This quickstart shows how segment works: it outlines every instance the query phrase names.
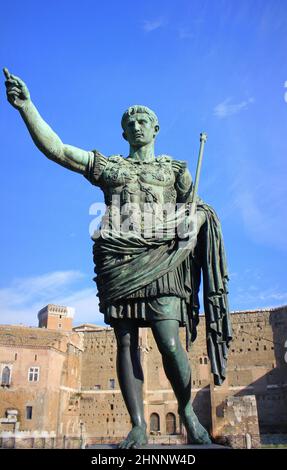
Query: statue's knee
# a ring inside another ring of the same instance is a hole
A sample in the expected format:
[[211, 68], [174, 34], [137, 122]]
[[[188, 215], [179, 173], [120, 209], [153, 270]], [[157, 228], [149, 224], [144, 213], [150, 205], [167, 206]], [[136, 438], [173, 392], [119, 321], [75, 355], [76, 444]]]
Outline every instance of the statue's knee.
[[162, 341], [160, 345], [159, 344], [159, 349], [161, 353], [163, 356], [171, 358], [177, 355], [178, 351], [178, 345], [177, 341], [173, 338], [169, 338], [169, 339]]
[[117, 343], [118, 349], [122, 350], [126, 349], [130, 349], [131, 345], [131, 340], [129, 335], [125, 335], [117, 339]]

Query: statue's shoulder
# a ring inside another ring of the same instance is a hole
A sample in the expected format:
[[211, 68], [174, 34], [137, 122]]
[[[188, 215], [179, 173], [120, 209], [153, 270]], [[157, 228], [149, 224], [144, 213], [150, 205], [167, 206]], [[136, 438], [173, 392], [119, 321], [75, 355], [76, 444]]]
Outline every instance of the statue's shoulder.
[[108, 156], [104, 156], [102, 153], [97, 150], [93, 149], [92, 151], [95, 160], [104, 161], [107, 163], [109, 162], [120, 163], [125, 161], [125, 157], [122, 156], [124, 155], [116, 154]]
[[182, 160], [178, 160], [174, 158], [169, 155], [161, 155], [156, 158], [157, 162], [161, 164], [161, 163], [170, 165], [171, 169], [174, 171], [176, 178], [179, 174], [180, 175], [185, 173], [187, 168], [187, 164], [186, 162]]
[[102, 178], [107, 172], [109, 173], [113, 172], [118, 171], [120, 167], [127, 165], [125, 158], [121, 155], [112, 155], [107, 157], [102, 154], [97, 150], [92, 150], [93, 156], [94, 158], [90, 160], [90, 167], [88, 171], [86, 176], [88, 180], [92, 182], [92, 184], [98, 184], [101, 182]]
[[182, 160], [173, 159], [172, 162], [172, 167], [177, 177], [178, 176], [182, 174], [186, 174], [185, 173], [187, 169], [187, 162]]
[[156, 162], [161, 163], [165, 163], [172, 164], [173, 158], [171, 156], [163, 154], [156, 156]]
[[124, 164], [126, 163], [126, 159], [123, 155], [117, 154], [113, 155], [112, 155], [108, 157], [108, 161], [112, 163]]
[[169, 163], [173, 166], [178, 166], [186, 168], [187, 164], [185, 161], [176, 159], [169, 155], [167, 155], [163, 154], [156, 157], [156, 161], [160, 162], [164, 162]]

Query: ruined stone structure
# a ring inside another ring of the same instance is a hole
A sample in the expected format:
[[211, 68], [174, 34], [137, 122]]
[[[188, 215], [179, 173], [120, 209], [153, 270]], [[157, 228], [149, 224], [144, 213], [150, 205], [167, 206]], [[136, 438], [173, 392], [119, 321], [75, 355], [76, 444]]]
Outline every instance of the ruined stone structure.
[[220, 433], [222, 424], [225, 419], [222, 406], [226, 402], [227, 396], [239, 397], [253, 395], [256, 399], [259, 429], [260, 433], [287, 433], [287, 364], [286, 357], [287, 323], [287, 307], [247, 312], [237, 312], [232, 315], [234, 335], [234, 340], [231, 346], [228, 369], [228, 380], [221, 388], [217, 387], [213, 388], [213, 397], [212, 402], [213, 418], [216, 424], [217, 432]]
[[[46, 438], [70, 436], [86, 442], [96, 442], [100, 439], [119, 441], [130, 429], [129, 416], [124, 405], [116, 375], [116, 344], [113, 329], [88, 324], [75, 327], [72, 331], [71, 310], [62, 307], [50, 305], [39, 312], [39, 328], [32, 328], [6, 325], [0, 327], [0, 437], [36, 431]], [[287, 307], [232, 313], [234, 338], [230, 349], [227, 380], [221, 388], [213, 386], [206, 349], [204, 317], [200, 322], [197, 339], [189, 353], [193, 374], [192, 381], [193, 405], [202, 423], [216, 436], [236, 435], [253, 436], [266, 433], [287, 433], [287, 363], [286, 359], [287, 321]], [[144, 392], [145, 414], [150, 436], [158, 441], [169, 436], [175, 441], [181, 441], [183, 432], [177, 411], [177, 403], [163, 370], [159, 353], [149, 329], [141, 329], [140, 351], [145, 377]], [[185, 330], [181, 329], [182, 341], [185, 342]]]
[[[48, 440], [60, 435], [78, 433], [77, 422], [80, 406], [79, 394], [77, 392], [81, 385], [81, 362], [83, 350], [83, 334], [75, 333], [70, 327], [70, 332], [61, 332], [56, 329], [37, 328], [3, 325], [0, 329], [0, 431], [5, 434], [18, 433], [19, 439], [22, 435], [27, 441], [35, 430], [40, 432], [39, 438], [44, 437]], [[65, 307], [59, 310], [59, 315], [63, 316], [69, 312]], [[58, 306], [48, 306], [53, 317]], [[16, 411], [11, 414], [11, 409]]]

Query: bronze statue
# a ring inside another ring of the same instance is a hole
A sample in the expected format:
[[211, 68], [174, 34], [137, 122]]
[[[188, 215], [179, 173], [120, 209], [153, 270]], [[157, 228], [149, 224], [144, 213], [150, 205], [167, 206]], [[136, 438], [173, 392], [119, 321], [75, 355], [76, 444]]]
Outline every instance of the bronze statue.
[[147, 443], [142, 394], [143, 374], [138, 355], [138, 328], [147, 326], [151, 328], [162, 357], [164, 369], [178, 401], [178, 412], [186, 428], [189, 442], [208, 445], [211, 441], [206, 429], [200, 424], [191, 404], [191, 371], [187, 355], [179, 339], [179, 326], [186, 326], [187, 346], [196, 339], [196, 329], [199, 319], [199, 305], [198, 296], [201, 274], [203, 278], [207, 347], [215, 384], [220, 385], [224, 379], [228, 346], [231, 339], [231, 329], [227, 299], [227, 273], [223, 243], [219, 221], [214, 211], [200, 199], [192, 200], [193, 183], [185, 163], [164, 155], [155, 158], [154, 142], [159, 130], [158, 119], [154, 112], [144, 106], [131, 106], [122, 117], [123, 138], [128, 141], [130, 148], [128, 158], [117, 154], [108, 158], [96, 150], [88, 151], [64, 144], [42, 118], [31, 100], [29, 92], [24, 82], [4, 69], [8, 100], [13, 107], [18, 109], [36, 146], [50, 159], [69, 169], [85, 176], [90, 182], [103, 190], [107, 209], [100, 228], [93, 236], [94, 244], [93, 250], [100, 308], [106, 322], [114, 328], [118, 346], [117, 361], [117, 370], [120, 387], [132, 422], [132, 429], [119, 448], [130, 448]]

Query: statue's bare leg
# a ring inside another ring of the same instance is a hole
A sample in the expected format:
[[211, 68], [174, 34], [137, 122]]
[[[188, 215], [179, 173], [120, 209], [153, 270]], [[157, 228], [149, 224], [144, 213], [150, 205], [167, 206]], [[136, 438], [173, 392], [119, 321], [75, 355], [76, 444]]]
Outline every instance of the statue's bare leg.
[[138, 352], [138, 328], [132, 320], [115, 320], [113, 325], [117, 341], [117, 373], [119, 382], [123, 397], [131, 419], [132, 425], [132, 429], [124, 441], [119, 444], [119, 448], [133, 448], [147, 443], [146, 424], [144, 419], [143, 400], [143, 395], [142, 391], [143, 385], [143, 373]]
[[162, 356], [163, 364], [166, 375], [170, 382], [178, 402], [178, 410], [183, 423], [186, 429], [189, 443], [194, 444], [210, 444], [211, 442], [209, 435], [205, 428], [201, 425], [197, 417], [194, 412], [191, 402], [191, 371], [189, 361], [187, 355], [182, 346], [179, 337], [179, 322], [176, 320], [162, 320], [153, 322], [152, 328], [155, 340]]

